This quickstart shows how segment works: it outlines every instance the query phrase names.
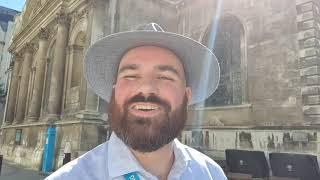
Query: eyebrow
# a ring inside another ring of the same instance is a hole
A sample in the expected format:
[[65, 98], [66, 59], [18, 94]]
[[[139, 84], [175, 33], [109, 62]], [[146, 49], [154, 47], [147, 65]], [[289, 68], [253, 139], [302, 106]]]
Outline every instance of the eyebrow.
[[134, 70], [138, 69], [139, 65], [135, 64], [127, 64], [129, 65], [125, 65], [119, 69], [118, 74], [119, 74], [127, 70]]
[[159, 69], [161, 71], [167, 71], [171, 72], [175, 74], [179, 77], [181, 78], [181, 76], [178, 71], [178, 70], [171, 66], [167, 65], [159, 65], [155, 67], [157, 68], [155, 69]]
[[[171, 66], [167, 65], [158, 65], [154, 68], [159, 70], [162, 71], [166, 71], [171, 72], [175, 74], [179, 77], [181, 78], [181, 76], [178, 71], [178, 70]], [[127, 64], [129, 65], [125, 65], [119, 69], [118, 74], [119, 74], [125, 71], [130, 70], [135, 70], [139, 68], [139, 65], [135, 64]]]

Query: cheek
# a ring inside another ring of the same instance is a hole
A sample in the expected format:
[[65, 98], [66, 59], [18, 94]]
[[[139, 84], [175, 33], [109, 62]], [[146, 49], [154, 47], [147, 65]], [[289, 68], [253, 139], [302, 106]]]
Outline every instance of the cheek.
[[123, 105], [124, 102], [127, 97], [130, 93], [131, 89], [129, 84], [128, 86], [128, 83], [118, 82], [120, 83], [115, 84], [114, 89], [114, 93], [116, 102], [120, 105]]
[[160, 96], [163, 97], [173, 105], [178, 105], [182, 104], [185, 94], [185, 89], [181, 88], [182, 87], [172, 86], [163, 86], [160, 91]]

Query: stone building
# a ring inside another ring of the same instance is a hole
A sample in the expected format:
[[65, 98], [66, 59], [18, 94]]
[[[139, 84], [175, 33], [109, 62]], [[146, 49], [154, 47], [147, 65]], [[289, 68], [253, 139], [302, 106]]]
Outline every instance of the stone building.
[[64, 147], [71, 147], [72, 159], [104, 141], [110, 133], [105, 113], [107, 103], [98, 98], [88, 87], [82, 73], [83, 55], [90, 44], [105, 36], [115, 32], [133, 30], [144, 23], [155, 22], [161, 25], [165, 30], [185, 35], [204, 44], [214, 51], [221, 65], [221, 81], [217, 91], [206, 101], [190, 108], [187, 124], [180, 138], [182, 142], [197, 148], [216, 159], [224, 157], [224, 150], [229, 148], [306, 153], [319, 155], [320, 92], [319, 79], [320, 0], [196, 0], [121, 0], [27, 0], [22, 16], [20, 32], [15, 35], [10, 48], [14, 61], [7, 105], [5, 121], [1, 128], [0, 149], [5, 158], [35, 168], [40, 167], [46, 129], [53, 125], [58, 129], [55, 148], [55, 167], [61, 167]]
[[2, 124], [2, 122], [4, 114], [5, 101], [7, 92], [6, 93], [9, 76], [8, 78], [8, 70], [10, 66], [11, 55], [8, 51], [9, 43], [11, 39], [12, 35], [12, 31], [14, 24], [13, 22], [15, 17], [19, 12], [12, 9], [5, 8], [0, 6], [0, 124]]

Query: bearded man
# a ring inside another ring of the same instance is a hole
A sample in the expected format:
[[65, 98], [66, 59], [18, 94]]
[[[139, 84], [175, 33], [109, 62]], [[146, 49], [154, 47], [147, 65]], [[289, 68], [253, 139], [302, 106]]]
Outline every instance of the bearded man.
[[177, 179], [186, 180], [190, 179], [199, 180], [223, 180], [227, 179], [221, 168], [210, 158], [192, 148], [182, 144], [176, 139], [184, 127], [187, 116], [187, 106], [204, 101], [215, 91], [218, 85], [220, 72], [218, 61], [212, 52], [201, 44], [187, 37], [173, 33], [165, 32], [158, 24], [150, 23], [135, 31], [125, 32], [113, 34], [102, 39], [92, 45], [87, 52], [85, 60], [85, 75], [88, 82], [94, 92], [110, 103], [108, 111], [111, 128], [113, 132], [109, 140], [59, 169], [46, 179], [51, 180], [63, 179], [70, 180], [118, 180], [122, 179], [129, 180], [140, 180], [147, 179], [154, 180]]

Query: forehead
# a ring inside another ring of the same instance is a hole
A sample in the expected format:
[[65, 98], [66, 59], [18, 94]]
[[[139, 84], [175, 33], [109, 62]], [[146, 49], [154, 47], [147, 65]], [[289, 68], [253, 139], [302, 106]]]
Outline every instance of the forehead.
[[142, 47], [137, 47], [130, 50], [125, 53], [121, 60], [119, 65], [119, 69], [123, 66], [133, 64], [141, 66], [143, 68], [148, 66], [167, 65], [174, 67], [174, 68], [184, 76], [184, 69], [182, 64], [178, 56], [168, 49], [163, 48], [154, 46], [140, 46]]

